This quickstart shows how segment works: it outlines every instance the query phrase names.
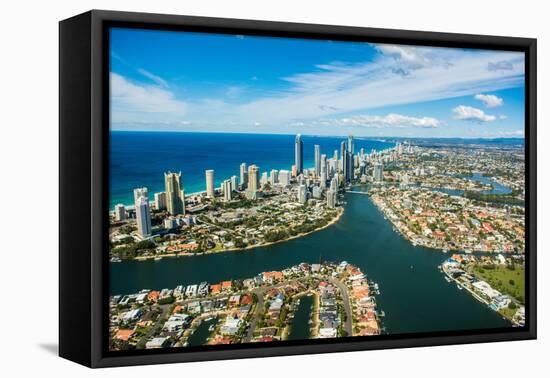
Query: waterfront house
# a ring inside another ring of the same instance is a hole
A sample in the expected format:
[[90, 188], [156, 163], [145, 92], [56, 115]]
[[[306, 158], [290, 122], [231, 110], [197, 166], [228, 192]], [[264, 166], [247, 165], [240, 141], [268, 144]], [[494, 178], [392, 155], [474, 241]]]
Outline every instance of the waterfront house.
[[131, 329], [119, 329], [116, 334], [115, 337], [115, 339], [122, 341], [127, 341], [135, 334], [135, 330]]
[[168, 337], [156, 337], [149, 341], [145, 344], [146, 349], [152, 349], [161, 348], [169, 346], [170, 342]]

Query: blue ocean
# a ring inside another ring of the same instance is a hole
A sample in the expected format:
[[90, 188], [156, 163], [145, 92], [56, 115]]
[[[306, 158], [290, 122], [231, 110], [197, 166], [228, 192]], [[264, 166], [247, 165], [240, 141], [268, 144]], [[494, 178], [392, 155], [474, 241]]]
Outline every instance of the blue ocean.
[[[164, 171], [182, 172], [182, 181], [186, 193], [205, 191], [205, 170], [214, 168], [216, 186], [233, 175], [239, 176], [240, 163], [259, 165], [261, 172], [277, 169], [290, 169], [294, 162], [294, 135], [215, 133], [160, 132], [139, 132], [111, 131], [110, 136], [110, 209], [119, 202], [128, 205], [133, 204], [133, 188], [147, 186], [150, 193], [164, 191]], [[333, 157], [334, 150], [339, 150], [340, 143], [348, 137], [302, 136], [304, 147], [304, 167], [312, 167], [314, 159], [314, 144], [320, 144], [322, 154], [327, 154], [327, 158]], [[355, 137], [354, 141], [356, 153], [362, 148], [367, 152], [393, 147], [394, 143], [388, 141]]]

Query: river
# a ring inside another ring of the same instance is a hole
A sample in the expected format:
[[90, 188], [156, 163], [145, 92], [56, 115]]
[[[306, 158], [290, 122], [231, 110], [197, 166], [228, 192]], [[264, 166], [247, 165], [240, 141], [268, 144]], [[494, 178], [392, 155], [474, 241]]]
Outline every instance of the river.
[[510, 323], [462, 290], [458, 290], [455, 284], [447, 282], [438, 267], [448, 256], [438, 251], [413, 245], [393, 230], [393, 226], [374, 205], [368, 196], [363, 194], [346, 193], [346, 209], [339, 222], [332, 226], [304, 237], [273, 245], [249, 250], [189, 257], [167, 258], [157, 261], [128, 261], [110, 264], [110, 293], [115, 294], [133, 293], [145, 288], [150, 289], [173, 288], [180, 284], [198, 283], [202, 281], [213, 283], [229, 279], [242, 279], [252, 277], [263, 271], [279, 270], [303, 262], [315, 263], [323, 260], [339, 262], [345, 260], [359, 267], [372, 280], [379, 284], [381, 294], [377, 297], [378, 309], [385, 311], [384, 325], [388, 334], [508, 327]]

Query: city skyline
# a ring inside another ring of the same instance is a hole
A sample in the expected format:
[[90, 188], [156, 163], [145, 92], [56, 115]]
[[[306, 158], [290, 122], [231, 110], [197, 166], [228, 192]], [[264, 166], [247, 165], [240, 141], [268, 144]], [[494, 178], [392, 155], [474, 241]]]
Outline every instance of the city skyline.
[[357, 137], [459, 137], [468, 138], [523, 137], [524, 121], [524, 54], [511, 52], [293, 39], [262, 37], [119, 29], [115, 28], [111, 33], [111, 129], [132, 131], [188, 131], [276, 134], [333, 135], [343, 136], [351, 133]]

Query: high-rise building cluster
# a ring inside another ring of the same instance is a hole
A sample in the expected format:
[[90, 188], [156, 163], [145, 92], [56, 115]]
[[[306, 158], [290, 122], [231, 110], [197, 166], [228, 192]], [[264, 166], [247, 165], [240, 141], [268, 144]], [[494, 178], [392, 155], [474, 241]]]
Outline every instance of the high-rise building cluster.
[[[310, 198], [319, 199], [326, 198], [326, 207], [335, 208], [338, 204], [338, 191], [357, 182], [364, 184], [370, 181], [376, 184], [384, 183], [384, 165], [391, 165], [400, 155], [414, 153], [413, 147], [406, 143], [397, 143], [394, 148], [379, 152], [375, 150], [368, 153], [361, 147], [356, 155], [354, 137], [350, 135], [340, 143], [340, 150], [335, 150], [329, 155], [323, 153], [319, 144], [313, 144], [313, 154], [314, 164], [313, 168], [304, 169], [304, 143], [301, 134], [296, 134], [294, 142], [294, 164], [291, 170], [277, 169], [261, 172], [257, 165], [241, 162], [239, 169], [239, 176], [234, 175], [222, 181], [217, 192], [215, 185], [215, 172], [212, 168], [205, 171], [205, 194], [208, 199], [215, 200], [219, 192], [224, 201], [233, 201], [237, 192], [241, 192], [249, 199], [255, 200], [269, 190], [292, 190], [298, 203], [306, 204]], [[168, 171], [164, 173], [165, 191], [154, 193], [153, 207], [158, 211], [166, 211], [170, 215], [165, 221], [165, 229], [189, 220], [186, 215], [186, 203], [181, 171], [177, 173]], [[148, 189], [144, 187], [134, 189], [134, 213], [122, 204], [117, 204], [114, 209], [114, 220], [120, 222], [135, 215], [138, 235], [144, 238], [152, 237], [151, 214]], [[409, 186], [409, 175], [403, 174], [400, 178], [400, 185]], [[419, 167], [412, 173], [417, 176], [425, 174], [423, 167]]]

